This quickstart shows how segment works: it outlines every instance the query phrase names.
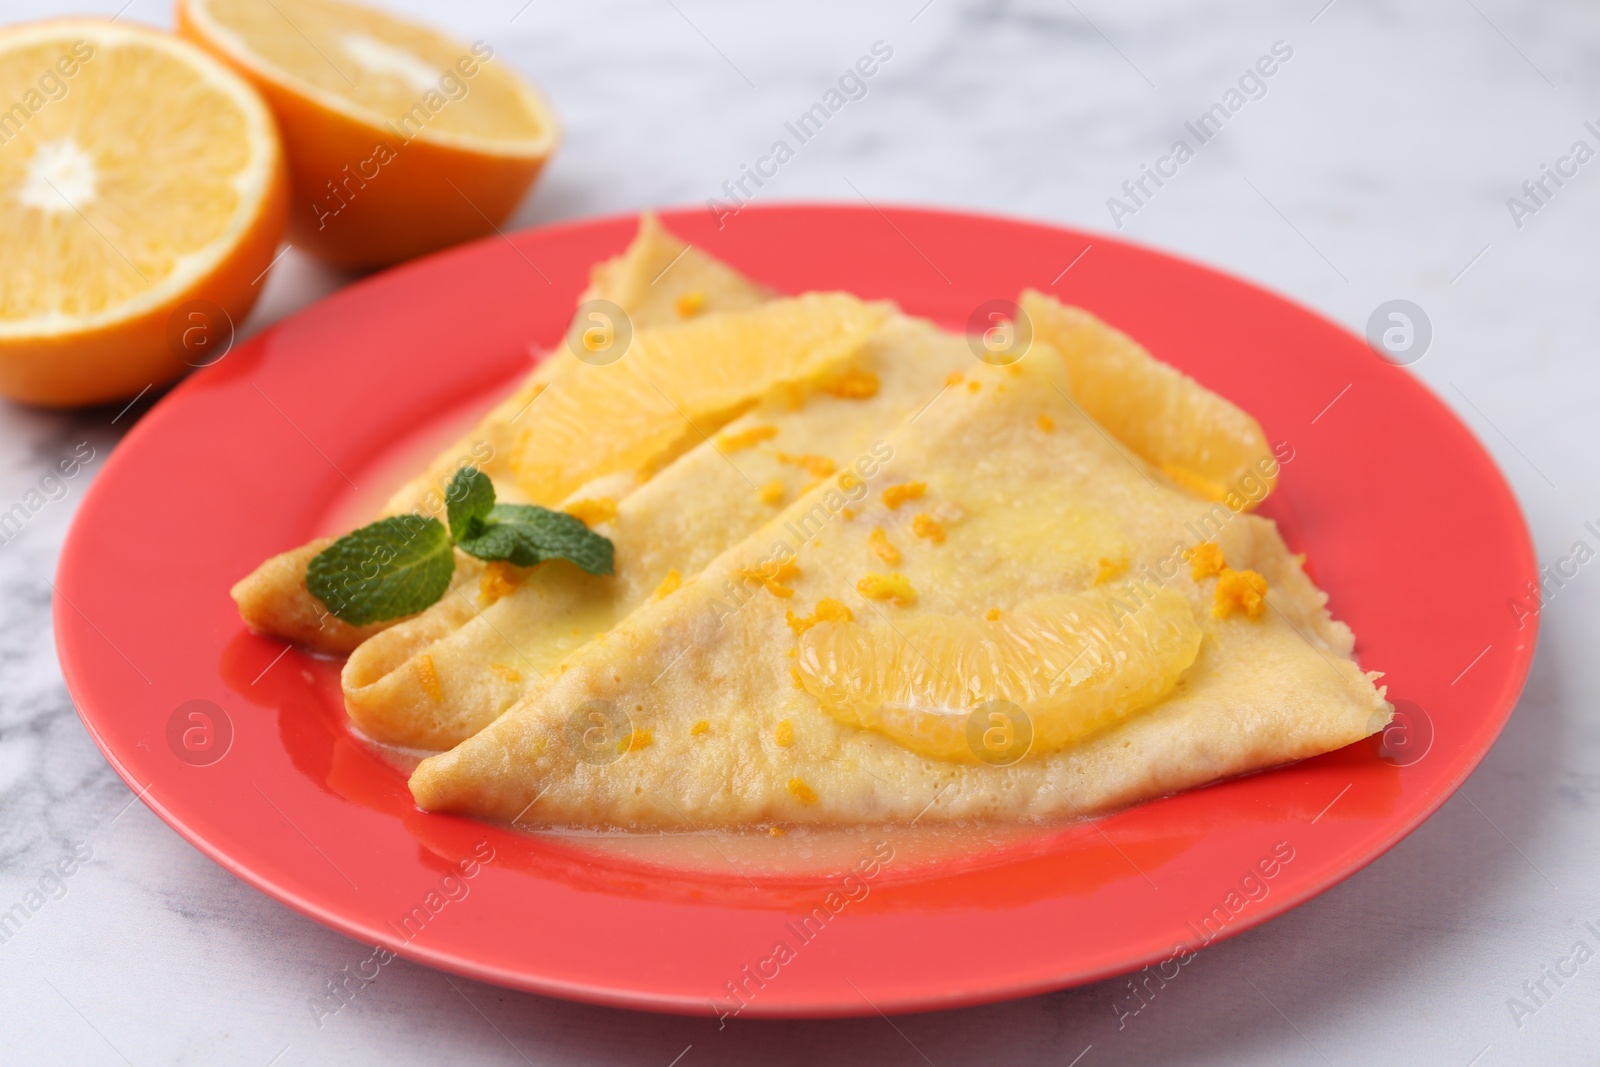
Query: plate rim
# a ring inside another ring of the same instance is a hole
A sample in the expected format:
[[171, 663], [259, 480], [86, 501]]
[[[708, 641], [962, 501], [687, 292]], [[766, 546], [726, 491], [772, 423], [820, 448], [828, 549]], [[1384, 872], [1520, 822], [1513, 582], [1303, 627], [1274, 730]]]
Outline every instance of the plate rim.
[[[63, 576], [76, 565], [79, 518], [107, 481], [118, 476], [131, 447], [159, 428], [169, 412], [203, 388], [214, 367], [191, 374], [160, 398], [115, 445], [81, 500], [62, 544], [52, 588], [52, 632], [63, 677], [80, 720], [111, 767], [145, 805], [193, 847], [246, 884], [312, 920], [365, 944], [372, 941], [377, 922], [365, 925], [317, 902], [232, 856], [225, 846], [213, 843], [141, 785], [98, 728], [82, 692], [90, 687], [64, 648], [63, 637], [77, 615], [89, 621], [62, 593]], [[1255, 928], [1334, 888], [1382, 857], [1440, 809], [1481, 764], [1501, 736], [1526, 687], [1537, 648], [1541, 614], [1534, 613], [1495, 698], [1492, 726], [1482, 745], [1457, 757], [1447, 784], [1437, 788], [1405, 819], [1389, 819], [1386, 834], [1345, 848], [1338, 873], [1264, 901], [1227, 925], [1207, 946]], [[886, 200], [866, 207], [846, 201], [796, 199], [749, 205], [740, 213], [849, 212], [862, 216], [919, 217], [1024, 227], [1068, 238], [1119, 246], [1219, 278], [1277, 302], [1348, 337], [1356, 336], [1341, 324], [1295, 299], [1228, 270], [1138, 240], [1019, 215]], [[1052, 992], [1121, 976], [1171, 957], [1169, 952], [1122, 954], [1121, 961], [1086, 970], [1080, 967], [1003, 984], [868, 1003], [840, 999], [832, 1003], [753, 1001], [743, 1013], [753, 1018], [839, 1018], [952, 1010]], [[705, 997], [627, 989], [507, 969], [410, 942], [392, 950], [398, 955], [453, 974], [529, 992], [622, 1009], [707, 1017]], [[240, 345], [263, 343], [273, 332], [334, 300], [389, 284], [392, 278], [438, 270], [455, 259], [468, 260], [506, 239], [571, 233], [636, 221], [642, 211], [622, 211], [534, 225], [463, 244], [361, 277], [253, 334]], [[1396, 371], [1464, 432], [1497, 480], [1514, 512], [1519, 567], [1537, 579], [1538, 563], [1526, 514], [1513, 486], [1478, 434], [1420, 377], [1398, 366]], [[670, 228], [674, 219], [703, 212], [703, 206], [651, 207]]]

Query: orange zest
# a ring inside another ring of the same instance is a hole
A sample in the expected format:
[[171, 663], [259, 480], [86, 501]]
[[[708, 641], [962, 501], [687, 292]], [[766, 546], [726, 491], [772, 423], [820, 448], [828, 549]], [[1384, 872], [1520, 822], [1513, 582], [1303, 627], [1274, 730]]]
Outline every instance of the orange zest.
[[566, 512], [590, 527], [615, 520], [618, 513], [617, 501], [611, 498], [594, 498], [574, 501], [567, 504], [564, 508]]
[[884, 504], [892, 510], [896, 509], [904, 503], [908, 501], [921, 498], [925, 495], [927, 487], [925, 482], [906, 482], [888, 486], [883, 490], [882, 497]]
[[945, 528], [942, 523], [927, 514], [919, 514], [914, 516], [912, 526], [913, 532], [917, 537], [928, 540], [935, 544], [944, 544], [947, 535]]
[[1225, 619], [1236, 613], [1242, 614], [1251, 619], [1260, 618], [1265, 612], [1268, 584], [1263, 576], [1252, 570], [1236, 571], [1225, 567], [1220, 574], [1215, 592], [1212, 613], [1215, 618]]
[[1226, 562], [1221, 547], [1214, 542], [1207, 541], [1200, 543], [1185, 552], [1185, 557], [1190, 561], [1192, 578], [1197, 581], [1220, 574], [1226, 569]]
[[897, 606], [910, 606], [916, 602], [917, 595], [908, 578], [902, 574], [896, 573], [889, 574], [871, 573], [859, 580], [856, 587], [860, 594], [868, 599], [890, 601]]
[[836, 397], [847, 399], [866, 399], [877, 395], [880, 388], [880, 381], [875, 373], [857, 368], [851, 368], [824, 380], [820, 386], [822, 390]]
[[794, 590], [782, 583], [799, 575], [800, 570], [792, 555], [777, 561], [764, 563], [749, 567], [739, 568], [735, 573], [742, 579], [759, 583], [771, 595], [782, 598], [788, 598], [794, 596]]
[[797, 634], [802, 634], [820, 622], [850, 622], [854, 620], [854, 616], [849, 607], [836, 599], [824, 598], [819, 600], [813, 614], [806, 616], [796, 615], [792, 609], [786, 612], [786, 620], [790, 628]]
[[888, 541], [885, 531], [880, 527], [874, 527], [868, 539], [868, 544], [872, 551], [884, 562], [891, 565], [899, 563], [902, 558], [900, 551]]
[[777, 435], [779, 431], [777, 426], [769, 425], [758, 425], [741, 431], [720, 434], [716, 439], [717, 449], [725, 453], [730, 453], [750, 448]]

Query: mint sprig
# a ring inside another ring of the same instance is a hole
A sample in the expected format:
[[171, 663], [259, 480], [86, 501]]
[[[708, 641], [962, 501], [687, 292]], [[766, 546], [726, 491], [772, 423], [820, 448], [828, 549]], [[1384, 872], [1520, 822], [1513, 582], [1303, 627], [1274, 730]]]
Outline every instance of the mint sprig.
[[614, 548], [609, 539], [594, 533], [572, 515], [532, 505], [497, 504], [491, 479], [475, 467], [464, 467], [454, 476], [445, 493], [448, 528], [436, 519], [412, 514], [387, 517], [343, 536], [311, 560], [306, 573], [307, 588], [339, 619], [356, 626], [416, 614], [439, 600], [449, 588], [455, 565], [452, 543], [474, 557], [528, 567], [553, 559], [566, 559], [595, 576], [614, 574]]

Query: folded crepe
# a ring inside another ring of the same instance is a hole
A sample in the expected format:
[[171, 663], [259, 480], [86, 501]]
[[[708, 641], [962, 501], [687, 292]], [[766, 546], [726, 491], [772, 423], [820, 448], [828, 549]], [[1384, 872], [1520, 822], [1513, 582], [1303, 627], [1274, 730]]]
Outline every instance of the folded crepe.
[[[535, 690], [566, 657], [614, 624], [666, 584], [681, 582], [765, 521], [799, 486], [813, 483], [925, 407], [950, 375], [974, 361], [966, 339], [901, 316], [886, 326], [829, 382], [800, 389], [786, 382], [750, 412], [619, 500], [602, 485], [589, 486], [561, 506], [587, 517], [615, 543], [617, 579], [600, 579], [570, 567], [490, 568], [476, 596], [458, 593], [365, 643], [352, 654], [342, 678], [351, 719], [370, 737], [386, 743], [434, 751], [449, 748], [480, 730], [519, 698]], [[1271, 479], [1253, 469], [1269, 451], [1259, 427], [1247, 414], [1148, 355], [1138, 344], [1086, 313], [1029, 290], [1020, 300], [1040, 336], [1059, 347], [1073, 372], [1076, 402], [1112, 426], [1128, 445], [1192, 490], [1200, 476], [1183, 477], [1187, 468], [1202, 469], [1214, 485], [1237, 486], [1242, 477], [1261, 489], [1241, 498], [1250, 507], [1270, 489]], [[640, 289], [646, 270], [656, 276], [671, 244], [645, 258], [638, 250], [656, 245], [660, 227], [647, 225], [635, 246], [636, 270], [611, 269], [612, 290], [625, 296]], [[722, 290], [742, 295], [760, 291], [732, 269], [703, 257], [694, 266], [695, 279], [713, 273]], [[1169, 429], [1153, 432], [1116, 400], [1131, 387]], [[1217, 440], [1236, 445], [1230, 453], [1218, 450]]]
[[492, 571], [487, 587], [477, 596], [448, 596], [433, 607], [367, 641], [350, 656], [342, 677], [347, 707], [356, 724], [374, 739], [409, 747], [444, 750], [475, 734], [519, 698], [543, 685], [564, 659], [654, 596], [696, 576], [705, 565], [777, 514], [799, 492], [869, 456], [871, 447], [937, 397], [947, 376], [974, 361], [965, 340], [920, 321], [898, 315], [880, 328], [834, 377], [798, 388], [786, 383], [619, 501], [602, 497], [566, 503], [580, 513], [597, 506], [595, 529], [614, 542], [615, 576], [600, 578], [566, 565]]
[[[768, 300], [771, 294], [727, 266], [670, 235], [650, 213], [642, 216], [638, 236], [623, 254], [597, 265], [581, 302], [602, 298], [622, 308], [636, 330], [679, 322], [687, 317], [749, 311]], [[443, 518], [443, 489], [466, 458], [491, 477], [499, 501], [533, 503], [517, 478], [516, 461], [538, 400], [554, 381], [573, 374], [580, 361], [564, 343], [537, 365], [525, 382], [419, 474], [394, 493], [379, 516], [414, 512]], [[333, 538], [320, 538], [265, 561], [231, 590], [242, 617], [251, 629], [326, 653], [346, 653], [399, 620], [353, 626], [337, 618], [305, 587], [305, 572], [310, 560], [332, 543]], [[479, 582], [483, 571], [482, 562], [458, 552], [455, 581], [444, 602], [462, 603], [461, 590]], [[625, 494], [631, 486], [629, 478], [616, 479], [608, 491]]]
[[680, 829], [774, 823], [830, 824], [1088, 814], [1341, 747], [1382, 727], [1390, 706], [1351, 656], [1353, 642], [1269, 521], [1244, 513], [1277, 471], [1268, 454], [1258, 461], [1250, 491], [1226, 491], [1221, 503], [1185, 491], [1147, 457], [1118, 443], [1075, 402], [1064, 361], [1043, 336], [1009, 368], [970, 361], [962, 383], [927, 379], [932, 402], [869, 449], [871, 461], [826, 479], [675, 589], [646, 601], [473, 737], [419, 765], [410, 782], [419, 807], [528, 824]]
[[459, 554], [450, 592], [418, 616], [355, 628], [335, 619], [305, 587], [305, 566], [327, 539], [268, 560], [233, 591], [251, 627], [328, 651], [353, 651], [343, 677], [353, 722], [381, 742], [450, 751], [422, 762], [411, 782], [419, 806], [534, 824], [671, 827], [1084, 814], [1339, 747], [1382, 727], [1389, 705], [1351, 657], [1352, 640], [1267, 521], [1244, 514], [1270, 491], [1277, 466], [1256, 421], [1087, 313], [1030, 290], [1018, 302], [1035, 342], [1022, 363], [1003, 368], [978, 362], [966, 339], [837, 293], [784, 300], [668, 234], [648, 215], [627, 252], [597, 267], [588, 293], [624, 308], [637, 344], [616, 366], [561, 345], [518, 390], [393, 497], [383, 513], [442, 514], [444, 488], [466, 457], [493, 480], [498, 500], [562, 507], [613, 540], [616, 575], [593, 577], [560, 560], [525, 569]]

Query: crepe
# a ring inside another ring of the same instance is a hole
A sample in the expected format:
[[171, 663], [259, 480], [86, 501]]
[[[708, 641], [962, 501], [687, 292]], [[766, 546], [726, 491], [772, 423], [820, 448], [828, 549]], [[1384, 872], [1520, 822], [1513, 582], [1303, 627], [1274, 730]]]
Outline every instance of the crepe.
[[[542, 566], [520, 576], [500, 595], [448, 596], [434, 607], [368, 641], [352, 654], [342, 675], [347, 708], [356, 725], [376, 740], [415, 748], [446, 749], [478, 732], [520, 697], [540, 687], [563, 660], [671, 583], [690, 579], [726, 549], [772, 518], [803, 489], [871, 454], [872, 445], [937, 397], [947, 375], [974, 362], [964, 339], [938, 330], [926, 322], [898, 316], [880, 328], [834, 380], [807, 388], [783, 387], [615, 504], [615, 515], [594, 525], [615, 544], [615, 578], [594, 577], [567, 566]], [[591, 498], [601, 490], [588, 488], [579, 494]]]
[[[594, 266], [590, 285], [579, 298], [580, 309], [598, 299], [620, 306], [636, 331], [681, 322], [690, 306], [695, 316], [748, 311], [771, 299], [772, 293], [706, 253], [677, 239], [662, 226], [654, 214], [642, 214], [638, 234], [624, 253]], [[388, 515], [416, 510], [442, 517], [442, 503], [437, 497], [462, 463], [470, 462], [491, 477], [500, 501], [530, 502], [518, 481], [516, 460], [521, 448], [520, 438], [532, 423], [530, 406], [554, 382], [576, 370], [577, 358], [566, 344], [557, 345], [532, 371], [525, 382], [451, 447], [441, 452], [428, 468], [394, 493], [381, 514]]]
[[[888, 435], [854, 477], [874, 488], [856, 504], [836, 478], [817, 486], [674, 592], [645, 604], [568, 659], [559, 674], [453, 750], [422, 761], [410, 782], [419, 807], [529, 824], [661, 829], [987, 818], [1011, 820], [1092, 813], [1341, 747], [1383, 727], [1390, 705], [1352, 658], [1353, 640], [1267, 520], [1188, 495], [1139, 456], [1123, 451], [1077, 408], [1060, 355], [1038, 341], [1021, 362], [1004, 369], [972, 361], [964, 382], [944, 389], [929, 407]], [[1046, 740], [1005, 765], [990, 765], [979, 749], [935, 759], [862, 716], [871, 699], [843, 707], [840, 695], [883, 672], [829, 672], [824, 654], [842, 636], [867, 638], [929, 684], [948, 683], [973, 698], [1015, 700]], [[1104, 629], [1080, 688], [1076, 662], [1056, 673], [1057, 647], [1035, 665], [1055, 676], [951, 657], [949, 634], [1009, 626], [1048, 610], [1070, 621], [1085, 600], [1122, 604], [1124, 622]], [[1160, 669], [1136, 679], [1118, 664], [1146, 662], [1140, 641], [1158, 650]], [[1065, 676], [1069, 712], [1096, 691], [1110, 701], [1064, 718], [1056, 705]], [[1151, 702], [1126, 699], [1135, 682], [1162, 694]], [[1179, 627], [1145, 626], [1154, 611]]]
[[[691, 301], [696, 315], [749, 311], [772, 295], [727, 266], [670, 235], [650, 213], [642, 216], [638, 235], [624, 254], [597, 265], [582, 300], [605, 299], [623, 308], [637, 330], [681, 320], [685, 301]], [[380, 515], [414, 512], [443, 517], [443, 487], [463, 464], [472, 463], [491, 477], [500, 501], [530, 502], [517, 480], [514, 461], [527, 412], [550, 383], [572, 371], [578, 359], [562, 344], [536, 366], [525, 382], [419, 474], [392, 495]], [[333, 616], [305, 587], [305, 571], [311, 559], [330, 545], [332, 538], [320, 538], [266, 561], [231, 590], [243, 619], [252, 629], [327, 653], [346, 653], [399, 620], [353, 626]], [[482, 576], [482, 563], [458, 551], [455, 588], [469, 587]], [[614, 479], [607, 491], [623, 495], [637, 485], [637, 478]], [[444, 602], [465, 603], [454, 591]]]

